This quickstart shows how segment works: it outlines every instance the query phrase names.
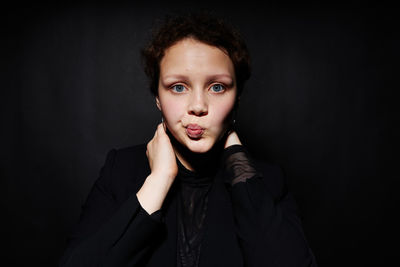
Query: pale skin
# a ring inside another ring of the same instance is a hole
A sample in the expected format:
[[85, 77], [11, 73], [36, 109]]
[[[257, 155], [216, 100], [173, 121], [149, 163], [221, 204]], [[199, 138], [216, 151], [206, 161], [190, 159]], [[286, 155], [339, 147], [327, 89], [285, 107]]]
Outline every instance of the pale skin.
[[[150, 165], [151, 172], [138, 192], [137, 197], [144, 210], [150, 214], [160, 209], [178, 172], [178, 167], [176, 163], [176, 156], [187, 169], [195, 171], [189, 157], [185, 157], [173, 146], [169, 137], [166, 132], [166, 127], [179, 143], [188, 149], [192, 153], [197, 154], [204, 153], [210, 150], [226, 131], [231, 119], [231, 113], [236, 101], [237, 90], [233, 64], [228, 55], [222, 50], [195, 40], [186, 38], [178, 42], [166, 50], [160, 64], [160, 74], [158, 94], [156, 101], [157, 107], [163, 113], [164, 122], [159, 124], [152, 139], [148, 142], [146, 154]], [[237, 133], [233, 131], [226, 137], [224, 148], [237, 144], [242, 145]], [[199, 136], [193, 136], [188, 132], [187, 127], [194, 124], [200, 126], [204, 130]]]

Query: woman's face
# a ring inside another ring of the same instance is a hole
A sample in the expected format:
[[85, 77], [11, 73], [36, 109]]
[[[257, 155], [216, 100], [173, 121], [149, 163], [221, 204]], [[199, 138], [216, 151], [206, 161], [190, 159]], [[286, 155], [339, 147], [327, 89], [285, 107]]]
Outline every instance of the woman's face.
[[158, 90], [157, 105], [164, 117], [167, 127], [177, 140], [191, 151], [197, 153], [203, 153], [209, 151], [225, 132], [231, 120], [231, 112], [234, 107], [237, 93], [235, 74], [233, 64], [228, 55], [219, 48], [205, 44], [196, 40], [187, 38], [180, 41], [167, 49], [160, 63], [160, 76]]

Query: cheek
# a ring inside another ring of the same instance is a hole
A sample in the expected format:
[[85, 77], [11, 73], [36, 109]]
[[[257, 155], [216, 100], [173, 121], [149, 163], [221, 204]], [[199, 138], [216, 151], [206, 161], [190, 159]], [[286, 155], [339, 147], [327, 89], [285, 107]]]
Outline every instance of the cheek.
[[232, 112], [234, 106], [234, 102], [232, 101], [228, 101], [228, 102], [217, 103], [215, 110], [215, 114], [213, 117], [213, 124], [219, 128], [225, 128], [226, 125], [229, 124], [230, 120], [231, 116], [230, 118], [231, 110]]
[[178, 101], [166, 98], [161, 102], [161, 106], [162, 112], [166, 120], [171, 123], [175, 122], [180, 119], [182, 115], [184, 110], [184, 106], [182, 105], [181, 101]]

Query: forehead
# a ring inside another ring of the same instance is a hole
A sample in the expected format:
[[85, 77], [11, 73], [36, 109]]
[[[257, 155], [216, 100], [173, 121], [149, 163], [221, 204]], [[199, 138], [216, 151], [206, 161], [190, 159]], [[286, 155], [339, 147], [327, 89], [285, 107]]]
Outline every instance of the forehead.
[[198, 73], [196, 74], [204, 73], [213, 74], [217, 73], [234, 75], [234, 66], [228, 54], [223, 50], [217, 47], [209, 45], [191, 38], [186, 38], [176, 43], [167, 49], [166, 50], [160, 64], [160, 74], [162, 75], [182, 73], [190, 74], [191, 73]]

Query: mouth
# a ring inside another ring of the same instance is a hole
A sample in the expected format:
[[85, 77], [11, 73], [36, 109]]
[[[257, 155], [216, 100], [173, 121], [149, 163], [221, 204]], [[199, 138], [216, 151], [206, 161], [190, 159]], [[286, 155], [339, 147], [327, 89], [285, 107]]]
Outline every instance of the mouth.
[[193, 139], [200, 139], [203, 134], [205, 130], [205, 129], [200, 126], [196, 124], [189, 124], [186, 128], [186, 132], [189, 137]]

